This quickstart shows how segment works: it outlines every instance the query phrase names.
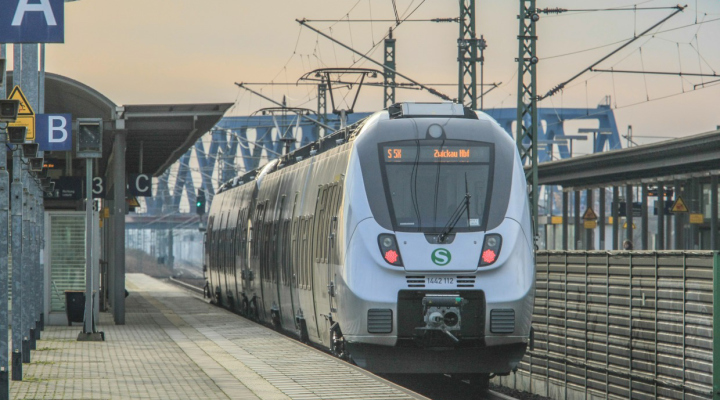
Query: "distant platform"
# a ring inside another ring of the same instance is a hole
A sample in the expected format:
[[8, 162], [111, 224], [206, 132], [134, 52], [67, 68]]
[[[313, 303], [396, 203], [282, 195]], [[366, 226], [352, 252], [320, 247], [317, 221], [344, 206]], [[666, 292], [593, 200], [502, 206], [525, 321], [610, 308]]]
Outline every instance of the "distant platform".
[[47, 326], [32, 356], [32, 363], [24, 365], [24, 381], [11, 383], [11, 398], [20, 399], [322, 399], [426, 399], [421, 396], [331, 356], [208, 303], [185, 290], [142, 274], [127, 274], [126, 326], [114, 326], [110, 314], [102, 313], [98, 329], [105, 332], [106, 342], [76, 342], [81, 326]]

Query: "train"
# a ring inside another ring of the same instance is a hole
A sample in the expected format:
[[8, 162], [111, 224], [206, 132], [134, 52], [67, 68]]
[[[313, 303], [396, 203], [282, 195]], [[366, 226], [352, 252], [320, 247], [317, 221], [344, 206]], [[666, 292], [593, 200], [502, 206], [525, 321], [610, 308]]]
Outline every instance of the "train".
[[222, 184], [214, 198], [208, 216], [204, 242], [206, 279], [211, 302], [310, 343], [375, 373], [451, 374], [486, 382], [491, 374], [502, 375], [515, 370], [530, 344], [535, 275], [534, 246], [525, 174], [515, 142], [490, 116], [453, 102], [433, 103], [398, 103]]

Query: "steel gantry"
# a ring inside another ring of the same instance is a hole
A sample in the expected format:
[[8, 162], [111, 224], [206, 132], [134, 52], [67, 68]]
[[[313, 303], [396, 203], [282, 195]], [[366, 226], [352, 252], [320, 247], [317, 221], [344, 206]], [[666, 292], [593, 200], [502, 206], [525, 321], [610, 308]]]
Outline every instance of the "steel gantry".
[[[318, 121], [324, 124], [328, 124], [327, 111], [327, 88], [326, 84], [323, 79], [323, 81], [317, 85], [318, 92], [317, 105], [317, 111]], [[318, 124], [317, 129], [321, 128]]]
[[477, 76], [478, 48], [480, 41], [476, 38], [475, 23], [475, 0], [459, 0], [460, 10], [458, 48], [458, 66], [459, 70], [458, 81], [458, 102], [474, 110], [477, 109]]
[[386, 108], [395, 103], [396, 80], [395, 77], [396, 62], [395, 51], [395, 45], [396, 41], [392, 35], [392, 28], [391, 28], [388, 36], [384, 41], [384, 98], [383, 107]]
[[521, 158], [525, 164], [529, 164], [530, 168], [526, 169], [526, 177], [529, 188], [529, 198], [533, 223], [533, 235], [537, 237], [538, 223], [538, 174], [537, 169], [538, 165], [538, 121], [536, 68], [538, 60], [536, 53], [536, 23], [539, 19], [536, 9], [536, 0], [520, 0], [519, 25], [518, 41], [519, 45], [518, 60], [518, 82], [516, 138], [517, 145]]

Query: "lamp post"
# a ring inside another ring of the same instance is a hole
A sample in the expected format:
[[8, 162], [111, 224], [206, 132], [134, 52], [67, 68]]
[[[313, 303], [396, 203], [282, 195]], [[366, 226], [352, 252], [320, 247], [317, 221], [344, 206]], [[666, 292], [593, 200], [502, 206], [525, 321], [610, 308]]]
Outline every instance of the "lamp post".
[[94, 318], [94, 270], [92, 245], [93, 235], [92, 206], [92, 197], [93, 159], [102, 157], [102, 143], [103, 123], [102, 119], [94, 118], [77, 118], [78, 125], [76, 147], [76, 158], [86, 158], [86, 238], [85, 242], [86, 250], [86, 281], [85, 304], [83, 330], [78, 336], [78, 341], [104, 341], [104, 333], [96, 330]]

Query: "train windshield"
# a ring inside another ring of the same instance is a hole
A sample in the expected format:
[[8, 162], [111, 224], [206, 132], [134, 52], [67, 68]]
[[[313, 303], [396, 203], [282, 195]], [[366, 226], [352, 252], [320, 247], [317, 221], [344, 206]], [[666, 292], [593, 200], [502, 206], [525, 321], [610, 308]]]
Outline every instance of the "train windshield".
[[493, 162], [494, 149], [492, 144], [458, 140], [413, 140], [380, 143], [383, 183], [394, 229], [398, 231], [439, 232], [451, 225], [455, 219], [454, 231], [476, 231], [484, 229], [488, 210]]

